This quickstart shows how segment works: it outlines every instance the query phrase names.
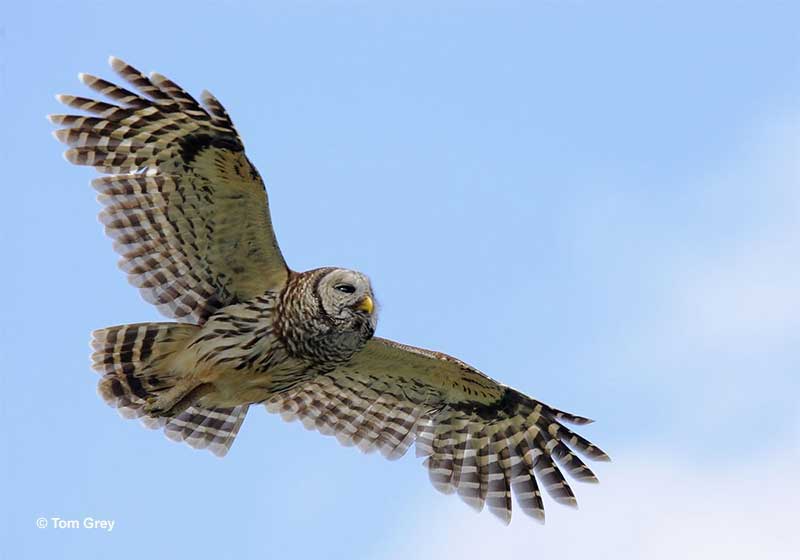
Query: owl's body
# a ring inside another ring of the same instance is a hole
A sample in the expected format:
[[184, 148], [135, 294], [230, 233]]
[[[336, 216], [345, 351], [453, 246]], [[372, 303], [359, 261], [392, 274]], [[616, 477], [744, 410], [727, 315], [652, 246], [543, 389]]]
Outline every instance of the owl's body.
[[68, 160], [109, 174], [93, 181], [104, 209], [100, 217], [122, 258], [120, 265], [145, 299], [179, 322], [124, 325], [95, 331], [93, 365], [101, 374], [99, 394], [125, 416], [140, 418], [148, 427], [163, 428], [168, 437], [223, 455], [229, 450], [251, 404], [263, 403], [271, 411], [366, 451], [378, 450], [390, 459], [402, 456], [413, 445], [423, 457], [434, 486], [445, 493], [455, 492], [478, 510], [485, 505], [505, 522], [510, 521], [512, 489], [523, 512], [541, 520], [545, 517], [539, 484], [558, 502], [574, 506], [574, 495], [559, 467], [580, 481], [596, 482], [594, 474], [572, 450], [600, 461], [609, 457], [563, 424], [591, 422], [542, 403], [496, 381], [451, 356], [374, 337], [377, 315], [371, 283], [362, 273], [339, 268], [320, 268], [298, 274], [286, 265], [272, 230], [266, 191], [224, 107], [205, 91], [202, 104], [161, 74], [148, 76], [112, 57], [113, 69], [138, 91], [130, 91], [93, 76], [81, 75], [81, 81], [118, 104], [71, 96], [58, 96], [61, 102], [92, 115], [53, 115], [50, 120], [65, 127], [54, 134], [72, 148], [65, 153]]
[[[263, 295], [221, 308], [199, 326], [177, 323], [148, 323], [103, 329], [94, 333], [94, 368], [106, 374], [100, 385], [100, 394], [115, 407], [128, 409], [133, 415], [144, 414], [157, 417], [175, 417], [193, 405], [211, 411], [264, 402], [349, 361], [354, 353], [361, 349], [374, 332], [375, 318], [371, 288], [366, 278], [357, 272], [340, 269], [323, 268], [291, 275], [283, 291], [266, 291]], [[343, 297], [353, 300], [357, 308], [352, 317], [346, 318], [338, 324], [319, 309], [324, 306], [317, 290], [326, 280], [328, 284], [353, 286], [353, 293]]]
[[[276, 297], [270, 294], [224, 308], [213, 315], [201, 326], [171, 328], [170, 333], [174, 341], [161, 353], [152, 353], [145, 358], [142, 369], [152, 372], [152, 381], [157, 384], [160, 377], [163, 386], [175, 382], [169, 389], [177, 388], [176, 397], [197, 387], [205, 387], [195, 403], [209, 408], [228, 407], [265, 401], [275, 390], [275, 386], [300, 377], [302, 371], [308, 368], [308, 361], [290, 356], [273, 329]], [[106, 371], [108, 365], [99, 359], [107, 360], [109, 352], [101, 347], [98, 352], [96, 366]], [[125, 375], [110, 379], [106, 383], [127, 382]], [[143, 337], [143, 350], [149, 325], [139, 327]], [[155, 399], [151, 406], [145, 405], [143, 409], [149, 412], [159, 404]], [[95, 338], [108, 336], [107, 329], [95, 334]], [[170, 414], [175, 415], [180, 407], [171, 407]], [[116, 357], [123, 361], [124, 354], [115, 353]], [[150, 378], [142, 376], [141, 383], [147, 383]], [[146, 399], [151, 392], [143, 392], [141, 396]], [[164, 407], [169, 404], [165, 398], [160, 404]], [[162, 398], [170, 396], [161, 391]]]

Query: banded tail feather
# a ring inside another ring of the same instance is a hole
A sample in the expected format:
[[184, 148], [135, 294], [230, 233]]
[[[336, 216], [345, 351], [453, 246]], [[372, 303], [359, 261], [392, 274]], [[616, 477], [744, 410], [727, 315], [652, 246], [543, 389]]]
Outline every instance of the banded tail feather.
[[207, 449], [219, 457], [225, 456], [230, 449], [247, 413], [249, 406], [245, 404], [230, 408], [226, 407], [211, 408], [194, 405], [172, 418], [163, 418], [143, 417], [142, 421], [145, 426], [152, 429], [163, 428], [167, 438], [176, 442], [184, 442], [196, 449]]
[[212, 408], [194, 404], [172, 417], [151, 416], [144, 410], [148, 400], [172, 388], [186, 373], [176, 366], [176, 358], [199, 331], [196, 325], [174, 323], [142, 323], [105, 328], [94, 332], [92, 343], [94, 352], [92, 356], [93, 368], [102, 375], [97, 390], [106, 403], [115, 408], [126, 418], [139, 418], [146, 427], [153, 429], [162, 428], [168, 438], [174, 441], [183, 441], [195, 448], [208, 449], [218, 456], [224, 456], [230, 448], [248, 410], [248, 405]]

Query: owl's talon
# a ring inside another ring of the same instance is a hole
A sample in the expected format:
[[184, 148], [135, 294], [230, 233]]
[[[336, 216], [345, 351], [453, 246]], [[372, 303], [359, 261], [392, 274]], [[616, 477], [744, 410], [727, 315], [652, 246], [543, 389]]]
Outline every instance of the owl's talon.
[[149, 416], [158, 417], [168, 416], [168, 409], [166, 409], [162, 406], [159, 406], [159, 398], [156, 396], [151, 396], [146, 398], [146, 401], [143, 407], [143, 411]]
[[213, 386], [207, 382], [199, 385], [187, 385], [192, 388], [187, 391], [186, 386], [178, 385], [165, 392], [147, 397], [143, 406], [143, 411], [150, 416], [159, 417], [175, 417], [205, 395], [213, 391]]

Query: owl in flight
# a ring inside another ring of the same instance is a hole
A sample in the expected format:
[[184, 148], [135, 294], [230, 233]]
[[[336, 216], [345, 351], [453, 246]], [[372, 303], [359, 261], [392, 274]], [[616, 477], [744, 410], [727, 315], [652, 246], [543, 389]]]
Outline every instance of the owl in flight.
[[163, 428], [168, 438], [223, 455], [228, 452], [250, 406], [263, 403], [267, 409], [365, 451], [378, 450], [389, 459], [401, 458], [413, 443], [438, 491], [458, 493], [465, 502], [479, 510], [485, 505], [506, 524], [511, 520], [512, 489], [523, 512], [544, 521], [541, 485], [556, 502], [575, 506], [575, 497], [561, 470], [582, 482], [598, 481], [576, 452], [596, 460], [609, 460], [605, 453], [564, 424], [586, 424], [591, 420], [558, 410], [498, 382], [452, 356], [374, 337], [377, 319], [373, 288], [365, 274], [341, 268], [320, 268], [298, 273], [287, 267], [273, 232], [264, 182], [245, 154], [242, 141], [224, 107], [208, 92], [202, 93], [202, 104], [169, 79], [155, 72], [147, 76], [113, 56], [111, 67], [133, 90], [84, 73], [79, 80], [111, 102], [60, 94], [58, 101], [85, 114], [50, 115], [57, 139], [70, 146], [64, 157], [74, 164], [92, 166], [104, 174], [92, 182], [103, 208], [100, 216], [130, 282], [165, 315], [179, 321], [113, 326], [93, 332], [93, 367], [100, 373], [99, 394], [124, 416], [140, 418], [147, 427]]

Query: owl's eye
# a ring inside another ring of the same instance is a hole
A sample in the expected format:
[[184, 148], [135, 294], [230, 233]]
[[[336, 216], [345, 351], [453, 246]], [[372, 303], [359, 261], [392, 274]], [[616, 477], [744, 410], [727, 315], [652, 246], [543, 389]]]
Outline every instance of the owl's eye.
[[356, 290], [354, 286], [350, 284], [340, 284], [335, 286], [335, 289], [340, 291], [344, 293], [351, 294], [355, 292]]

